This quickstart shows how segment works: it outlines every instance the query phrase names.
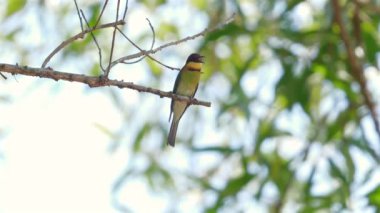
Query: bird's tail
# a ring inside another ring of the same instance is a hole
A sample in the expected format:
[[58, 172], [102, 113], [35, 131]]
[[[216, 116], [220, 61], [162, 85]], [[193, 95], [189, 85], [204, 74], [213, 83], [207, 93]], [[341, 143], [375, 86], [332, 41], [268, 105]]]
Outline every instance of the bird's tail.
[[174, 118], [172, 121], [172, 122], [169, 133], [168, 138], [168, 145], [169, 145], [173, 147], [175, 146], [175, 142], [177, 130], [178, 124], [179, 124], [179, 120], [177, 121], [176, 122]]

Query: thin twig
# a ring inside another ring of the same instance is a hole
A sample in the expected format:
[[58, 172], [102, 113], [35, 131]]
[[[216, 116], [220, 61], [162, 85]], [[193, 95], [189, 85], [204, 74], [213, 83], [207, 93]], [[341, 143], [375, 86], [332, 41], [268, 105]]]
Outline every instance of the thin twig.
[[151, 23], [149, 19], [147, 17], [146, 20], [147, 20], [149, 25], [152, 32], [152, 42], [150, 50], [151, 49], [152, 50], [154, 46], [156, 38], [156, 36], [154, 28]]
[[98, 25], [103, 14], [108, 3], [108, 0], [106, 0], [103, 6], [100, 14], [94, 26], [94, 28]]
[[0, 74], [6, 81], [7, 79], [7, 77], [1, 73]]
[[144, 55], [148, 55], [153, 54], [161, 50], [170, 46], [177, 45], [181, 43], [185, 42], [189, 40], [192, 40], [200, 36], [204, 36], [205, 34], [216, 30], [230, 23], [234, 20], [235, 16], [235, 13], [231, 15], [231, 16], [221, 23], [209, 28], [206, 28], [202, 31], [198, 33], [191, 36], [189, 36], [179, 40], [170, 42], [156, 48], [152, 50], [146, 51], [141, 51], [137, 53], [122, 57], [112, 62], [112, 66], [116, 65], [117, 63], [121, 63], [124, 61], [130, 60], [136, 58], [138, 58]]
[[[155, 42], [155, 32], [153, 27], [149, 19], [147, 17], [146, 20], [147, 20], [153, 35], [152, 37], [153, 37], [150, 49], [151, 50], [153, 49]], [[141, 51], [144, 51], [135, 43], [130, 39], [122, 32], [120, 28], [118, 28], [119, 32], [134, 46]], [[144, 59], [145, 57], [150, 55], [144, 55], [144, 56], [134, 61], [130, 62], [123, 62], [123, 64], [132, 64], [137, 63]], [[158, 63], [162, 63], [155, 59], [153, 60], [157, 61]], [[154, 58], [150, 57], [151, 58], [153, 59]], [[167, 65], [162, 65], [165, 66]]]
[[126, 15], [128, 10], [128, 6], [129, 0], [126, 0], [125, 9], [124, 8], [123, 19], [121, 19], [125, 21]]
[[[98, 43], [96, 38], [93, 32], [91, 31], [90, 30], [90, 34], [94, 41], [98, 50], [99, 57], [99, 61], [100, 67], [102, 70], [102, 71], [106, 70], [103, 68], [102, 61], [102, 53], [99, 43]], [[91, 29], [91, 28], [88, 21], [87, 20], [82, 10], [80, 10], [80, 11], [87, 26], [87, 27]]]
[[[181, 70], [178, 68], [172, 67], [161, 62], [150, 55], [146, 52], [148, 52], [152, 50], [147, 51], [142, 49], [135, 43], [124, 34], [126, 33], [122, 32], [118, 27], [119, 32], [134, 46], [142, 52], [147, 53], [143, 55], [144, 56], [136, 60], [131, 62], [128, 62], [124, 61], [120, 63], [127, 64], [131, 64], [136, 63], [140, 61], [146, 57], [148, 57], [159, 64], [169, 69], [174, 70]], [[114, 65], [116, 65], [115, 63]]]
[[46, 66], [53, 56], [69, 44], [75, 41], [76, 40], [83, 38], [85, 34], [89, 33], [93, 31], [105, 28], [113, 27], [119, 25], [123, 25], [126, 23], [122, 20], [119, 21], [105, 24], [99, 26], [95, 28], [87, 29], [75, 35], [64, 41], [50, 53], [44, 61], [41, 67], [43, 68], [47, 67]]
[[341, 9], [338, 0], [332, 0], [332, 4], [334, 12], [335, 20], [340, 30], [340, 35], [342, 39], [348, 55], [348, 62], [351, 67], [352, 74], [359, 84], [362, 93], [364, 97], [364, 101], [369, 111], [375, 127], [376, 132], [380, 140], [380, 124], [377, 118], [377, 114], [375, 109], [375, 105], [367, 88], [367, 83], [363, 73], [363, 69], [359, 61], [355, 55], [354, 51], [354, 47], [352, 46], [348, 31], [346, 30], [345, 25], [342, 18]]
[[[109, 73], [111, 68], [111, 65], [114, 51], [115, 41], [115, 40], [117, 28], [115, 25], [113, 32], [111, 46], [110, 54], [109, 58], [109, 62], [106, 70], [104, 74], [105, 78], [108, 78]], [[119, 18], [119, 12], [120, 4], [120, 0], [118, 0], [117, 3], [116, 15], [115, 20], [116, 22]]]
[[[180, 68], [173, 67], [165, 64], [148, 54], [144, 54], [143, 57], [141, 57], [138, 59], [134, 61], [128, 62], [124, 61], [120, 63], [127, 64], [132, 64], [137, 63], [144, 59], [145, 57], [149, 57], [150, 59], [167, 68], [173, 70], [180, 70]], [[141, 48], [134, 42], [119, 28], [117, 28], [122, 35], [124, 37], [134, 46], [139, 50], [142, 52], [149, 52]], [[151, 29], [153, 38], [152, 41], [151, 47], [149, 51], [150, 51], [153, 49], [155, 42], [155, 31], [149, 19], [147, 17], [146, 19]], [[116, 65], [115, 63], [114, 65]]]
[[199, 105], [208, 107], [212, 106], [210, 102], [201, 101], [184, 96], [176, 95], [171, 92], [167, 92], [156, 89], [135, 84], [131, 82], [126, 82], [119, 80], [115, 80], [105, 79], [101, 77], [86, 76], [86, 75], [70, 73], [57, 71], [50, 68], [37, 68], [0, 63], [0, 71], [10, 73], [14, 75], [17, 74], [52, 79], [56, 81], [61, 80], [73, 82], [78, 82], [86, 84], [91, 87], [95, 87], [114, 86], [120, 88], [127, 88], [143, 92], [154, 94], [160, 96], [161, 98], [166, 97], [171, 98], [175, 100], [182, 101], [194, 105]]
[[[119, 28], [117, 28], [121, 35], [125, 38], [134, 46], [139, 50], [141, 51], [145, 51], [143, 50], [135, 43]], [[127, 61], [129, 62], [125, 61], [121, 63], [125, 64], [134, 64], [139, 62], [145, 58], [146, 56], [147, 55], [143, 55], [143, 56], [133, 61]], [[115, 63], [114, 65], [116, 65]]]
[[74, 0], [74, 1], [76, 8], [76, 9], [79, 19], [82, 32], [84, 31], [82, 20], [82, 18], [80, 14], [79, 8], [76, 0]]

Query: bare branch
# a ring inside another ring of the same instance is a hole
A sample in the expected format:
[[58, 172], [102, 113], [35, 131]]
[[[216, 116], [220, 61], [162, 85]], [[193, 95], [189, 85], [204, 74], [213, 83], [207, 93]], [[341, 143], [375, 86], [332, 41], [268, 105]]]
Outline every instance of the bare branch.
[[[127, 39], [131, 44], [141, 51], [144, 51], [125, 34], [121, 29], [117, 28], [121, 35]], [[129, 62], [124, 61], [121, 63], [126, 64], [132, 64], [137, 63], [144, 59], [146, 56], [147, 55], [143, 55], [143, 56], [133, 61], [129, 61]], [[111, 66], [117, 65], [115, 64], [111, 64]]]
[[123, 19], [121, 20], [125, 20], [128, 9], [128, 6], [129, 0], [126, 0], [125, 9], [124, 8]]
[[[111, 45], [111, 49], [109, 58], [109, 62], [104, 74], [105, 78], [108, 78], [109, 73], [111, 68], [111, 64], [113, 56], [115, 43], [115, 40], [117, 28], [115, 25], [113, 32]], [[116, 22], [119, 18], [119, 12], [120, 4], [120, 0], [118, 0], [117, 3], [116, 15], [115, 20]]]
[[153, 49], [155, 43], [156, 37], [155, 31], [154, 28], [151, 23], [149, 19], [147, 17], [146, 20], [147, 20], [149, 25], [152, 32], [152, 39], [153, 37], [151, 47], [150, 49]]
[[140, 57], [144, 55], [154, 54], [155, 53], [161, 50], [170, 46], [177, 45], [181, 43], [185, 42], [189, 40], [192, 40], [198, 37], [203, 36], [207, 33], [214, 31], [232, 22], [235, 18], [235, 13], [228, 18], [222, 22], [221, 23], [209, 28], [206, 28], [202, 31], [198, 33], [191, 36], [189, 36], [179, 40], [170, 42], [151, 50], [147, 51], [141, 51], [138, 53], [122, 57], [112, 62], [112, 66], [116, 65], [117, 63], [121, 63], [125, 61]]
[[85, 34], [101, 29], [106, 28], [113, 27], [119, 25], [123, 25], [126, 23], [122, 20], [119, 21], [105, 24], [104, 24], [92, 29], [87, 29], [79, 33], [64, 41], [57, 47], [52, 51], [44, 61], [41, 67], [43, 68], [47, 67], [46, 66], [53, 56], [69, 44], [76, 40], [83, 38]]
[[76, 8], [80, 23], [81, 29], [83, 32], [84, 30], [82, 20], [82, 18], [80, 14], [79, 8], [76, 0], [74, 0], [74, 1]]
[[[155, 42], [155, 32], [153, 27], [151, 23], [147, 17], [146, 20], [147, 20], [150, 27], [152, 31], [153, 37], [151, 46], [150, 50], [152, 50], [154, 46]], [[143, 50], [135, 43], [125, 35], [123, 31], [119, 28], [118, 27], [119, 32], [134, 46], [141, 51], [145, 51]], [[130, 62], [123, 62], [123, 64], [132, 64], [137, 63], [144, 59], [146, 56], [150, 56], [148, 55], [144, 55], [144, 56], [134, 61]], [[159, 63], [162, 63], [158, 61], [156, 61]], [[154, 59], [151, 57], [150, 57], [150, 58]], [[165, 66], [164, 64], [163, 66]]]
[[[142, 60], [146, 57], [148, 57], [152, 60], [165, 67], [172, 70], [180, 70], [180, 68], [176, 68], [165, 64], [156, 59], [150, 55], [148, 54], [144, 54], [143, 57], [140, 58], [134, 61], [130, 62], [128, 62], [124, 61], [120, 63], [127, 64], [131, 64], [136, 63]], [[124, 37], [134, 46], [139, 50], [142, 52], [149, 52], [141, 48], [135, 43], [119, 28], [117, 28], [123, 37]], [[148, 22], [153, 34], [153, 38], [150, 50], [148, 51], [150, 51], [153, 49], [155, 41], [155, 33], [154, 29], [149, 20], [148, 18], [147, 20]], [[113, 64], [112, 66], [116, 65], [117, 64]]]
[[1, 73], [0, 74], [6, 81], [7, 77]]
[[351, 67], [351, 73], [352, 75], [360, 85], [361, 92], [363, 95], [365, 104], [370, 112], [378, 137], [380, 138], [380, 124], [377, 118], [377, 114], [375, 110], [375, 105], [369, 92], [367, 88], [367, 83], [364, 74], [362, 66], [359, 61], [355, 55], [354, 51], [354, 47], [352, 46], [350, 37], [348, 32], [343, 21], [341, 11], [338, 0], [332, 0], [332, 5], [334, 12], [334, 16], [335, 21], [339, 27], [341, 39], [342, 39], [348, 55], [348, 62]]
[[[101, 68], [103, 72], [104, 70], [104, 69], [102, 65], [102, 51], [98, 42], [97, 41], [97, 40], [93, 32], [91, 30], [90, 34], [93, 39], [96, 46], [98, 50], [99, 58], [99, 62], [100, 68]], [[81, 13], [86, 24], [89, 29], [91, 28], [88, 21], [87, 20], [82, 10], [81, 9]]]
[[160, 96], [161, 98], [166, 97], [171, 98], [175, 100], [182, 101], [194, 105], [199, 105], [209, 107], [211, 106], [211, 102], [199, 101], [196, 99], [178, 95], [174, 94], [171, 92], [167, 92], [156, 89], [135, 84], [131, 82], [126, 82], [118, 80], [113, 80], [107, 79], [100, 77], [86, 76], [86, 75], [70, 73], [57, 71], [49, 68], [37, 68], [0, 63], [0, 71], [10, 73], [14, 75], [17, 74], [52, 79], [56, 81], [61, 80], [73, 82], [78, 82], [86, 84], [91, 87], [95, 87], [114, 86], [120, 88], [127, 88], [143, 92], [154, 94]]
[[98, 25], [103, 14], [108, 3], [108, 0], [106, 0], [104, 4], [101, 12], [94, 26], [95, 27]]

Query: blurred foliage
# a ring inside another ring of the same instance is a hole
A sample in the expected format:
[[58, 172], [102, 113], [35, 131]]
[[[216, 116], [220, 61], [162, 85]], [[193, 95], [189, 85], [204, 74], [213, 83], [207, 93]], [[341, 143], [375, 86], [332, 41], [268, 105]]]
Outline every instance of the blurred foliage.
[[[377, 177], [379, 158], [379, 142], [369, 118], [369, 114], [357, 82], [352, 76], [346, 50], [334, 19], [335, 12], [330, 1], [304, 0], [220, 0], [206, 1], [194, 0], [186, 2], [191, 11], [197, 13], [188, 15], [187, 28], [164, 19], [159, 22], [159, 10], [168, 5], [172, 1], [158, 0], [143, 0], [136, 3], [152, 13], [157, 38], [162, 44], [169, 38], [191, 35], [192, 17], [206, 15], [209, 26], [217, 24], [235, 12], [235, 21], [204, 36], [196, 47], [206, 58], [205, 71], [199, 92], [200, 97], [211, 96], [213, 114], [203, 106], [187, 112], [188, 122], [182, 121], [178, 134], [176, 149], [165, 147], [168, 128], [167, 119], [160, 119], [157, 109], [162, 99], [155, 99], [154, 108], [130, 107], [123, 102], [123, 96], [112, 91], [111, 98], [125, 121], [119, 131], [113, 131], [97, 123], [97, 128], [109, 136], [114, 143], [112, 150], [119, 149], [124, 136], [134, 139], [127, 145], [132, 159], [114, 186], [115, 196], [131, 178], [144, 180], [152, 191], [170, 194], [171, 198], [176, 198], [172, 206], [179, 209], [182, 202], [195, 191], [199, 192], [197, 207], [206, 212], [236, 212], [255, 209], [255, 203], [271, 212], [280, 212], [286, 209], [299, 212], [336, 212], [367, 209], [378, 210], [380, 203], [380, 183]], [[364, 1], [341, 1], [341, 13], [357, 56], [366, 73], [374, 70], [378, 72], [380, 5], [377, 0]], [[79, 56], [89, 50], [96, 52], [90, 36], [74, 44], [65, 49], [65, 54]], [[153, 61], [143, 61], [149, 68], [150, 82], [155, 86], [165, 82], [164, 69]], [[6, 17], [22, 9], [26, 1], [8, 1]], [[89, 19], [92, 24], [101, 11], [101, 4], [94, 4], [87, 8]], [[146, 32], [135, 40], [151, 43], [151, 31]], [[96, 64], [88, 68], [90, 75], [99, 75], [101, 71]], [[185, 168], [176, 168], [176, 153], [182, 157], [178, 162], [187, 161]], [[137, 169], [133, 164], [143, 158], [144, 168]], [[181, 53], [181, 46], [175, 46], [174, 54]], [[5, 35], [13, 37], [18, 31], [14, 30]], [[122, 209], [125, 202], [121, 200], [116, 206]], [[363, 193], [361, 188], [376, 185]], [[132, 125], [136, 128], [135, 132], [130, 131]], [[374, 96], [375, 103], [380, 99]]]
[[13, 1], [8, 1], [7, 4], [6, 11], [5, 15], [8, 16], [10, 16], [22, 9], [25, 5], [26, 4], [26, 0], [11, 0]]
[[375, 207], [379, 207], [380, 205], [380, 188], [378, 185], [375, 189], [368, 194], [369, 200], [369, 204], [375, 206]]
[[[72, 43], [67, 47], [69, 48], [64, 49], [64, 55], [71, 55], [76, 54], [78, 55], [83, 54], [86, 49], [86, 47], [92, 44], [93, 40], [91, 36], [87, 36], [79, 42], [76, 42]], [[100, 2], [97, 3], [92, 5], [87, 9], [89, 10], [87, 14], [86, 21], [83, 18], [83, 28], [87, 28], [87, 24], [89, 26], [94, 26], [96, 23], [98, 19], [102, 6]], [[94, 31], [93, 33], [94, 35], [98, 35], [100, 31]], [[68, 37], [70, 36], [69, 34]]]

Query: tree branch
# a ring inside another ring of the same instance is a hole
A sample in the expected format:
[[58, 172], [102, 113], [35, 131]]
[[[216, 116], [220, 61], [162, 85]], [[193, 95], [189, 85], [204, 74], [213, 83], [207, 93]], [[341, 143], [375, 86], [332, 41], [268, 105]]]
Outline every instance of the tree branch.
[[[112, 36], [111, 49], [110, 51], [109, 62], [105, 71], [104, 76], [106, 78], [108, 78], [109, 72], [110, 74], [112, 60], [114, 51], [115, 41], [117, 29], [117, 27], [115, 24]], [[118, 0], [117, 3], [116, 16], [115, 20], [116, 22], [119, 18], [119, 12], [120, 4], [120, 0]]]
[[202, 31], [198, 33], [191, 36], [189, 36], [179, 40], [170, 42], [151, 50], [147, 51], [141, 51], [137, 53], [130, 55], [122, 57], [112, 62], [111, 66], [113, 66], [119, 63], [123, 63], [124, 61], [140, 57], [146, 55], [153, 54], [167, 47], [179, 44], [185, 42], [189, 40], [192, 40], [200, 36], [204, 36], [205, 34], [216, 30], [232, 22], [235, 18], [235, 13], [228, 18], [219, 24], [216, 25], [208, 28], [206, 28]]
[[0, 72], [0, 76], [2, 76], [6, 81], [7, 77], [6, 76], [1, 73]]
[[353, 76], [360, 85], [361, 92], [364, 97], [364, 101], [371, 115], [378, 137], [380, 138], [380, 124], [377, 118], [377, 114], [375, 109], [375, 105], [367, 88], [367, 83], [363, 73], [363, 69], [361, 65], [354, 52], [354, 48], [351, 44], [349, 34], [346, 28], [342, 18], [341, 9], [338, 0], [332, 0], [332, 5], [334, 12], [334, 17], [335, 21], [339, 27], [341, 39], [342, 39], [348, 55], [348, 62], [351, 67], [351, 72]]
[[124, 19], [119, 21], [105, 24], [104, 24], [91, 29], [87, 29], [62, 42], [61, 44], [52, 51], [44, 61], [41, 67], [44, 68], [45, 68], [47, 64], [56, 53], [57, 53], [66, 46], [76, 40], [79, 39], [83, 38], [84, 35], [88, 33], [92, 32], [96, 30], [105, 28], [114, 27], [118, 25], [124, 25], [125, 23]]
[[80, 22], [81, 30], [84, 31], [83, 25], [82, 18], [80, 14], [80, 9], [79, 8], [76, 0], [74, 0], [75, 5], [78, 17]]
[[160, 96], [161, 98], [166, 97], [171, 98], [175, 100], [186, 102], [193, 105], [199, 105], [209, 107], [211, 107], [211, 102], [199, 101], [196, 99], [183, 96], [176, 95], [171, 92], [167, 92], [156, 89], [135, 84], [131, 82], [125, 82], [121, 80], [112, 80], [99, 77], [88, 76], [80, 74], [69, 73], [57, 71], [50, 68], [37, 68], [0, 63], [0, 71], [10, 73], [14, 75], [18, 74], [38, 77], [52, 79], [56, 81], [61, 80], [73, 82], [78, 82], [86, 84], [91, 87], [95, 87], [114, 86], [120, 88], [127, 88], [135, 90], [142, 92], [151, 93]]

